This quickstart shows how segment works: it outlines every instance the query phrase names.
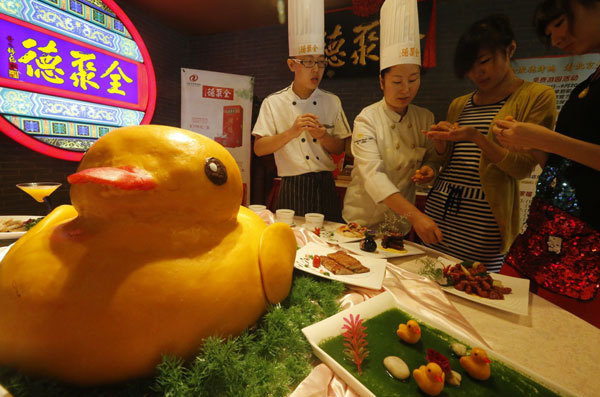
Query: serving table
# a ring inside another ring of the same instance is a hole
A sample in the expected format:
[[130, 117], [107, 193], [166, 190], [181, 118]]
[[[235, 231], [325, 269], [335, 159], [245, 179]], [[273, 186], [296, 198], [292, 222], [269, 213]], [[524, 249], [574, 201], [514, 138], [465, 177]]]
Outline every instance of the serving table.
[[[493, 350], [545, 377], [581, 396], [597, 396], [600, 389], [600, 363], [600, 329], [577, 317], [548, 301], [530, 292], [529, 297], [529, 316], [521, 316], [482, 305], [451, 294], [446, 294], [450, 301], [488, 343]], [[414, 258], [391, 258], [391, 266], [395, 266], [411, 271], [417, 271]], [[427, 247], [421, 247], [428, 252], [432, 252]]]
[[[541, 297], [529, 292], [529, 314], [525, 316], [514, 314], [473, 302], [451, 294], [443, 293], [446, 299], [486, 343], [494, 351], [542, 376], [578, 396], [597, 396], [600, 389], [600, 329], [575, 316]], [[332, 396], [355, 396], [354, 392], [346, 387], [343, 382], [321, 363], [292, 394], [293, 397], [303, 397], [318, 390], [318, 382], [329, 383], [323, 390], [323, 395]], [[419, 259], [428, 256], [432, 257], [447, 256], [423, 246], [418, 246], [426, 253], [416, 256], [392, 258], [388, 259], [388, 272], [407, 271], [414, 273], [420, 271]], [[385, 281], [383, 288], [387, 289]]]
[[[600, 389], [600, 330], [550, 302], [529, 292], [529, 314], [525, 316], [510, 313], [476, 303], [457, 296], [445, 293], [434, 283], [415, 274], [419, 269], [418, 259], [426, 256], [437, 257], [440, 253], [423, 246], [419, 246], [426, 254], [388, 259], [384, 288], [394, 290], [393, 281], [394, 277], [404, 283], [404, 292], [409, 294], [412, 287], [429, 289], [428, 293], [436, 294], [444, 306], [445, 312], [456, 312], [457, 318], [455, 322], [477, 339], [486, 347], [523, 366], [579, 396], [597, 396]], [[313, 371], [292, 394], [293, 397], [316, 396], [356, 396], [353, 392], [323, 364], [315, 367]], [[365, 300], [384, 291], [350, 288], [348, 293], [361, 295]], [[298, 239], [313, 234], [300, 227], [293, 227]], [[296, 216], [295, 221], [296, 225], [304, 224], [304, 219]], [[0, 247], [15, 242], [8, 240], [0, 240]], [[273, 214], [268, 211], [264, 211], [267, 215], [261, 217], [273, 219]]]

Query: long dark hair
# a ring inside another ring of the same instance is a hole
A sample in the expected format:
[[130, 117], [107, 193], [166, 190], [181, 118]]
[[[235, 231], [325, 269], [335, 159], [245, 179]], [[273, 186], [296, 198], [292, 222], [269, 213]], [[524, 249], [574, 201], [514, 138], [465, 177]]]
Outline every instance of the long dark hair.
[[585, 8], [592, 8], [600, 2], [600, 0], [543, 0], [535, 7], [533, 22], [538, 36], [545, 44], [550, 45], [550, 37], [545, 33], [549, 23], [558, 18], [562, 15], [566, 15], [569, 23], [569, 29], [571, 32], [574, 25], [574, 19], [572, 7], [572, 3], [576, 2], [580, 4]]
[[463, 33], [458, 42], [455, 50], [454, 61], [454, 70], [457, 77], [463, 78], [466, 74], [474, 65], [481, 50], [488, 50], [495, 53], [497, 51], [504, 53], [510, 44], [514, 41], [515, 37], [508, 17], [503, 14], [494, 14], [475, 22]]
[[565, 8], [562, 0], [544, 0], [537, 4], [534, 12], [533, 23], [538, 37], [548, 46], [552, 45], [550, 38], [546, 33], [546, 29], [551, 22], [563, 15], [567, 14], [567, 10]]

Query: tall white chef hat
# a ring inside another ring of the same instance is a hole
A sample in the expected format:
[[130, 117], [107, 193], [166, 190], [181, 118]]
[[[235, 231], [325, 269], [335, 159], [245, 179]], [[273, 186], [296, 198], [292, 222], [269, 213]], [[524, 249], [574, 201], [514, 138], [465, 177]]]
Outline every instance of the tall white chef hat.
[[421, 65], [421, 57], [420, 44], [418, 11], [417, 0], [385, 0], [380, 11], [380, 70], [400, 64], [416, 64]]
[[288, 0], [288, 28], [289, 50], [289, 56], [312, 55], [323, 55], [325, 46], [324, 37], [325, 30], [324, 23], [324, 0]]

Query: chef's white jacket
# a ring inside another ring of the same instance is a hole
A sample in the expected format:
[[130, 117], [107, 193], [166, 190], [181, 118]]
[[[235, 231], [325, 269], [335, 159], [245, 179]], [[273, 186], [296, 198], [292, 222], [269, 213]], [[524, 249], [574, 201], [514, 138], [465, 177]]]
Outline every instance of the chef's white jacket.
[[[410, 104], [404, 118], [388, 107], [383, 99], [363, 109], [355, 119], [352, 140], [352, 153], [354, 157], [354, 166], [351, 180], [345, 196], [343, 212], [343, 218], [348, 222], [356, 222], [363, 226], [372, 227], [384, 221], [384, 212], [391, 211], [382, 201], [389, 196], [399, 192], [409, 201], [414, 203], [416, 186], [411, 179], [417, 169], [424, 165], [429, 165], [437, 174], [441, 161], [429, 139], [421, 131], [429, 129], [434, 122], [433, 113], [424, 108]], [[412, 225], [404, 220], [401, 232], [407, 233]]]
[[[295, 94], [291, 85], [286, 88], [265, 98], [261, 106], [260, 112], [254, 127], [252, 134], [259, 137], [272, 136], [281, 133], [291, 128], [297, 117], [303, 114], [310, 113], [315, 114], [321, 124], [334, 126], [326, 129], [328, 133], [338, 138], [344, 139], [350, 136], [351, 132], [339, 98], [335, 95], [324, 90], [316, 89], [308, 99], [302, 99]], [[279, 176], [290, 176], [299, 175], [311, 172], [334, 171], [335, 165], [331, 156], [316, 139], [311, 136], [308, 132], [304, 131], [298, 137], [293, 139], [274, 153], [275, 160]]]

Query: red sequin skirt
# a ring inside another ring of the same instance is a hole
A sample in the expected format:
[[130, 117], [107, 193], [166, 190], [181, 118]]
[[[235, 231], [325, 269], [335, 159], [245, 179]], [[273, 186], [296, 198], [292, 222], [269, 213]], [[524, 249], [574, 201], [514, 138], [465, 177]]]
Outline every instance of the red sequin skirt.
[[530, 207], [526, 231], [518, 236], [512, 246], [505, 260], [505, 264], [510, 266], [539, 286], [557, 294], [583, 301], [588, 301], [596, 298], [600, 285], [600, 233], [578, 218], [538, 198], [534, 198]]

